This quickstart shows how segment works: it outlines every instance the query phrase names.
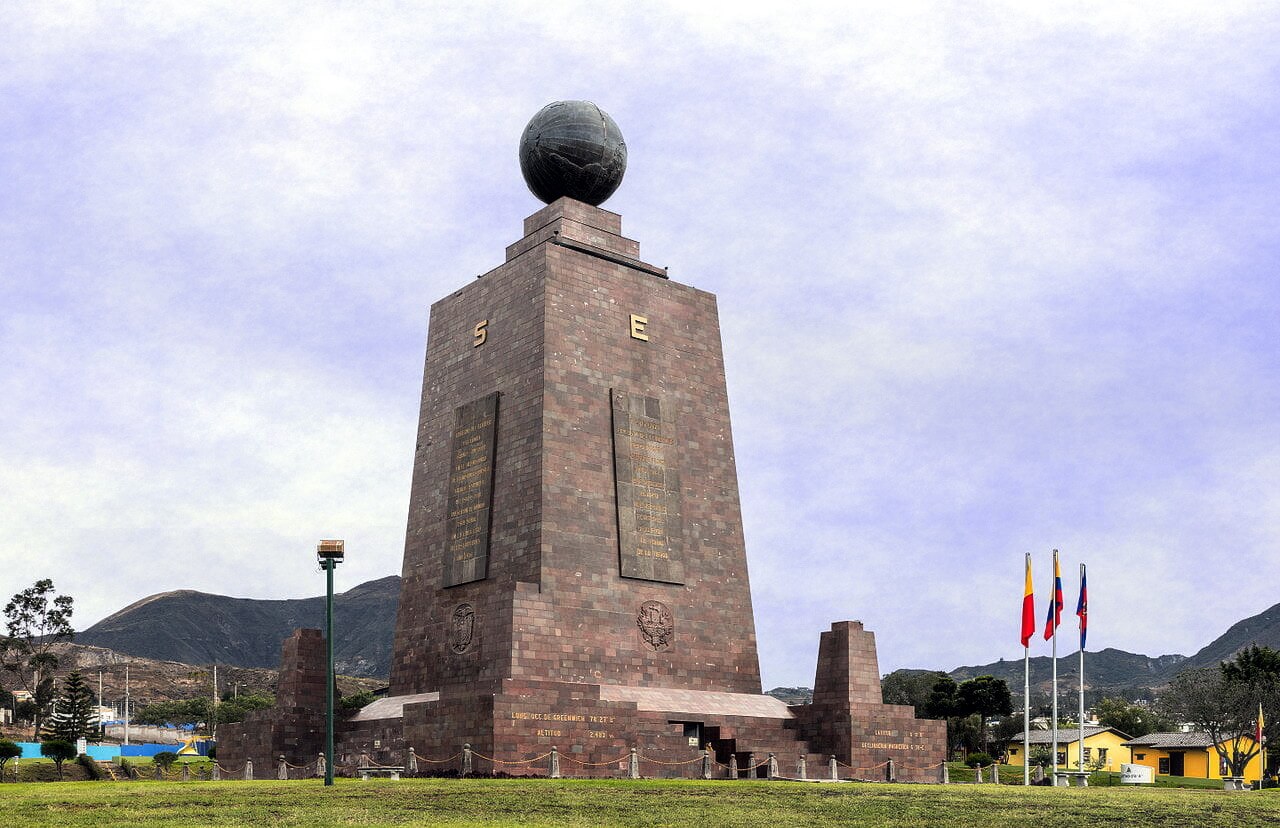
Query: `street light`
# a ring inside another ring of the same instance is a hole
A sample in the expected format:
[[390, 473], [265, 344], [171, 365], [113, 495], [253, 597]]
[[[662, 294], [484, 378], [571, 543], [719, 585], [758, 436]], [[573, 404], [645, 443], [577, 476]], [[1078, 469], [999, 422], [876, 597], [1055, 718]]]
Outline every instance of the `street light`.
[[326, 629], [327, 673], [326, 738], [325, 786], [333, 786], [334, 748], [334, 667], [333, 644], [333, 571], [344, 558], [344, 541], [339, 539], [320, 541], [317, 547], [317, 555], [320, 567], [327, 575]]

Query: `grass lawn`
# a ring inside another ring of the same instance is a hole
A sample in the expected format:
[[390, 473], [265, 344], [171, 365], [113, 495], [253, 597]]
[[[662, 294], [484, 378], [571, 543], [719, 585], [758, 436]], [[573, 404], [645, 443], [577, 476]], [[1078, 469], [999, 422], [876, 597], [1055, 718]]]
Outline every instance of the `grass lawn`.
[[338, 779], [334, 788], [324, 789], [319, 781], [186, 783], [154, 782], [11, 783], [0, 786], [0, 808], [5, 826], [201, 825], [253, 826], [337, 825], [416, 825], [655, 826], [659, 825], [746, 826], [854, 824], [862, 826], [989, 825], [1034, 827], [1094, 825], [1280, 825], [1280, 792], [1235, 793], [1166, 789], [1062, 789], [1001, 786], [776, 783], [758, 782], [407, 779], [403, 781]]

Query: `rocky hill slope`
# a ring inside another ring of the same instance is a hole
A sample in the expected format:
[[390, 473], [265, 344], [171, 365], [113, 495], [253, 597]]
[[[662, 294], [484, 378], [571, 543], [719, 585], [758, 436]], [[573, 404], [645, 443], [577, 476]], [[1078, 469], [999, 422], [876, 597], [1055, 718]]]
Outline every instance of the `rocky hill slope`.
[[[325, 597], [288, 600], [245, 599], [183, 590], [153, 595], [128, 606], [76, 635], [76, 643], [102, 647], [134, 656], [199, 665], [215, 663], [260, 668], [275, 668], [279, 665], [281, 642], [298, 627], [324, 628]], [[361, 584], [334, 597], [335, 657], [337, 673], [355, 676], [384, 677], [390, 673], [391, 648], [401, 580], [397, 575]]]

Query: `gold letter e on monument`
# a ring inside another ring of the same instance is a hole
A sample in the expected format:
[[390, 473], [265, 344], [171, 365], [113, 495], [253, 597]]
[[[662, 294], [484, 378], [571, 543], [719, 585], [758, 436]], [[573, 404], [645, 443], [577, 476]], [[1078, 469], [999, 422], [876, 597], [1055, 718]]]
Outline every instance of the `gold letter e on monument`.
[[648, 341], [649, 337], [645, 332], [648, 321], [647, 317], [642, 316], [635, 314], [630, 314], [630, 337], [643, 341]]

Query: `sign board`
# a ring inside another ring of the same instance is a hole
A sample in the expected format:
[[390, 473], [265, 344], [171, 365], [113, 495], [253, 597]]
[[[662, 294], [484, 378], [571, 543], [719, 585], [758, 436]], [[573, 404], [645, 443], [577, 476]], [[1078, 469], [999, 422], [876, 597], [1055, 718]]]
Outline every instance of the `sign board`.
[[1120, 780], [1122, 784], [1154, 784], [1154, 769], [1147, 766], [1135, 764], [1121, 764], [1121, 778]]
[[443, 587], [450, 587], [486, 578], [489, 547], [490, 519], [492, 500], [498, 393], [494, 393], [456, 408], [452, 437], [448, 486], [446, 536], [443, 554]]
[[674, 405], [668, 400], [613, 389], [613, 443], [621, 576], [675, 584], [684, 584], [682, 553], [681, 491]]
[[86, 738], [77, 739], [75, 748], [78, 756], [87, 753], [88, 744]]

